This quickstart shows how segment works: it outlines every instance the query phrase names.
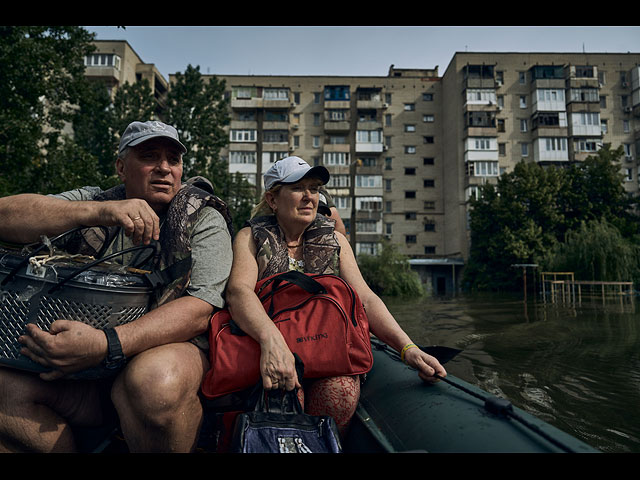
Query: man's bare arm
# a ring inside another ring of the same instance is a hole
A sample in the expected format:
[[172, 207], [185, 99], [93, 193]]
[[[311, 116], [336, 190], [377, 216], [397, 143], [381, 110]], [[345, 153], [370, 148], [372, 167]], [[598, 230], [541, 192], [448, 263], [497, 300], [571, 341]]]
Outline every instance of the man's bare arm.
[[21, 194], [0, 199], [0, 240], [17, 243], [29, 243], [38, 241], [41, 235], [54, 236], [79, 226], [122, 226], [127, 235], [133, 235], [134, 243], [149, 243], [151, 239], [157, 240], [159, 236], [159, 219], [146, 201], [139, 199], [131, 199], [119, 201], [72, 201], [36, 194]]

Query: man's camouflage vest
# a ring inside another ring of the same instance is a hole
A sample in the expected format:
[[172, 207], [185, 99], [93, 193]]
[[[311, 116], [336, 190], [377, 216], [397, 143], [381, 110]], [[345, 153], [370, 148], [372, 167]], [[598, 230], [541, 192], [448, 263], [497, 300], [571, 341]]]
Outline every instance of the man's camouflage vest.
[[[306, 229], [303, 234], [303, 249], [304, 271], [308, 273], [320, 273], [339, 274], [339, 264], [340, 246], [334, 232], [335, 222], [319, 214], [315, 219]], [[248, 222], [251, 228], [253, 237], [257, 247], [257, 259], [259, 271], [258, 280], [289, 270], [289, 260], [287, 247], [284, 235], [280, 228], [274, 215], [267, 215], [254, 218]]]
[[[165, 219], [160, 230], [159, 251], [153, 260], [152, 268], [157, 279], [162, 282], [151, 302], [150, 309], [182, 296], [189, 284], [192, 266], [191, 255], [192, 249], [190, 239], [195, 222], [201, 209], [209, 205], [222, 214], [227, 224], [230, 235], [233, 235], [233, 228], [227, 206], [221, 199], [214, 195], [211, 183], [203, 177], [194, 177], [186, 181], [170, 203]], [[96, 227], [83, 230], [66, 244], [66, 250], [72, 253], [95, 256], [104, 248], [109, 247], [119, 232], [120, 226], [106, 228]], [[126, 198], [124, 185], [119, 185], [103, 192], [93, 199], [96, 201], [122, 200]]]

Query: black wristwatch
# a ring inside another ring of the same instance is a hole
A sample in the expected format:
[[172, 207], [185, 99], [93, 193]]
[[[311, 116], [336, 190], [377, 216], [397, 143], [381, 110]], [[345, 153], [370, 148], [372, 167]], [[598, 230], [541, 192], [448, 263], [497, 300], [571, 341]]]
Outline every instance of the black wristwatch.
[[104, 367], [110, 370], [115, 370], [124, 366], [126, 362], [126, 358], [122, 351], [122, 347], [117, 334], [114, 328], [109, 327], [102, 330], [105, 334], [108, 342], [108, 352], [106, 357], [103, 362]]

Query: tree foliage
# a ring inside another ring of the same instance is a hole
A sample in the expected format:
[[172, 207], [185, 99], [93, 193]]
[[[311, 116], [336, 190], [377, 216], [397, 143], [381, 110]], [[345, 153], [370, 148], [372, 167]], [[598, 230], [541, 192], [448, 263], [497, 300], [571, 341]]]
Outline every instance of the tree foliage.
[[84, 74], [84, 56], [92, 52], [94, 48], [91, 44], [94, 36], [81, 27], [67, 26], [0, 26], [0, 195], [4, 195], [35, 190], [35, 185], [47, 185], [43, 170], [50, 158], [57, 157], [59, 149], [64, 149], [68, 146], [63, 133], [64, 124], [70, 121], [86, 85]]
[[385, 239], [382, 243], [382, 252], [378, 255], [369, 255], [363, 254], [358, 256], [358, 264], [361, 272], [367, 283], [374, 292], [380, 295], [410, 297], [424, 296], [424, 290], [418, 274], [411, 269], [406, 256], [399, 253], [394, 245]]
[[184, 73], [177, 73], [168, 94], [166, 115], [168, 123], [176, 127], [188, 151], [184, 159], [184, 171], [185, 177], [200, 175], [209, 179], [213, 184], [216, 194], [226, 201], [230, 209], [236, 231], [240, 228], [249, 217], [251, 207], [254, 203], [254, 188], [239, 174], [229, 174], [227, 162], [220, 157], [220, 150], [228, 144], [228, 135], [223, 128], [230, 123], [229, 101], [224, 96], [225, 82], [212, 75], [206, 82], [198, 67], [188, 65]]
[[557, 243], [549, 253], [544, 263], [546, 268], [551, 271], [569, 271], [574, 272], [576, 280], [623, 281], [640, 281], [640, 246], [623, 237], [618, 228], [603, 219], [582, 221], [578, 227], [568, 232], [564, 243]]
[[[623, 238], [632, 239], [638, 232], [638, 222], [632, 208], [635, 201], [627, 195], [622, 184], [619, 159], [623, 152], [622, 147], [612, 151], [606, 144], [597, 155], [565, 168], [545, 168], [533, 163], [519, 163], [511, 173], [502, 174], [495, 185], [488, 184], [482, 188], [480, 199], [472, 201], [470, 218], [471, 240], [470, 256], [465, 272], [464, 282], [468, 286], [477, 290], [521, 288], [518, 278], [514, 273], [513, 264], [537, 264], [542, 266], [551, 258], [549, 254], [570, 238], [575, 242], [575, 236], [584, 234], [583, 223], [594, 221], [603, 221], [615, 228]], [[603, 272], [594, 270], [594, 274]]]

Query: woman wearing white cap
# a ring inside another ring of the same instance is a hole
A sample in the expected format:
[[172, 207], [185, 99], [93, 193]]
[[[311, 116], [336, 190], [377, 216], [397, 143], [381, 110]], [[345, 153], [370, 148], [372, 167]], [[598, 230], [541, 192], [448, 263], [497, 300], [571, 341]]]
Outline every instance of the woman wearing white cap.
[[[402, 330], [379, 297], [368, 287], [359, 270], [352, 250], [345, 236], [331, 228], [327, 232], [327, 225], [333, 225], [332, 221], [317, 213], [320, 186], [328, 183], [329, 173], [323, 166], [311, 167], [299, 157], [288, 157], [275, 163], [264, 175], [265, 194], [262, 201], [255, 209], [250, 225], [239, 231], [234, 241], [234, 259], [226, 293], [226, 300], [234, 320], [240, 328], [257, 341], [261, 348], [260, 370], [265, 389], [282, 388], [289, 390], [301, 387], [296, 376], [294, 358], [280, 332], [268, 316], [254, 291], [256, 282], [271, 275], [293, 269], [311, 273], [332, 273], [343, 278], [356, 290], [366, 309], [371, 333], [401, 353], [405, 362], [418, 370], [419, 376], [426, 381], [436, 381], [434, 374], [445, 376], [446, 372], [437, 360], [414, 346], [407, 334]], [[346, 376], [304, 381], [304, 409], [312, 415], [331, 415], [336, 421], [341, 432], [345, 431], [358, 403], [360, 388], [359, 377]], [[313, 241], [307, 241], [314, 231]]]

